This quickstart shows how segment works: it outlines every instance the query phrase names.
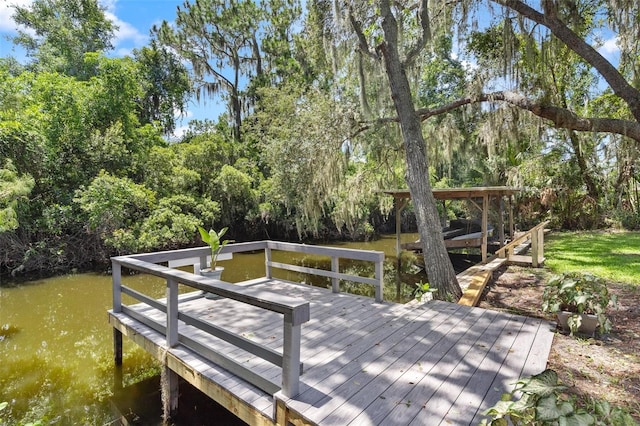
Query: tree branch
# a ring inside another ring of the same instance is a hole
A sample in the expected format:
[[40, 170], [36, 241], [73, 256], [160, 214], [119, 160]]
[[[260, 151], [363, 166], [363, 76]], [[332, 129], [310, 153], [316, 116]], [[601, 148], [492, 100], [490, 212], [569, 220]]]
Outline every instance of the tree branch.
[[[505, 102], [511, 105], [528, 111], [537, 116], [551, 121], [554, 127], [578, 131], [591, 132], [602, 132], [623, 135], [640, 143], [640, 123], [629, 120], [614, 119], [593, 117], [581, 117], [568, 109], [560, 107], [541, 104], [514, 92], [501, 91], [488, 94], [483, 94], [473, 97], [466, 97], [434, 109], [423, 108], [416, 111], [422, 122], [433, 116], [441, 115], [454, 110], [462, 106], [484, 102]], [[388, 117], [378, 119], [373, 122], [365, 123], [355, 132], [354, 136], [367, 130], [373, 126], [395, 122], [399, 122], [398, 117]]]
[[[582, 38], [573, 31], [553, 13], [544, 14], [537, 11], [520, 0], [490, 0], [509, 8], [523, 16], [549, 29], [553, 35], [563, 42], [566, 46], [580, 56], [598, 71], [607, 82], [616, 95], [626, 102], [636, 120], [640, 122], [640, 91], [629, 84], [616, 68]], [[546, 7], [547, 11], [552, 8]]]
[[365, 54], [371, 57], [375, 60], [379, 60], [380, 58], [378, 54], [370, 48], [360, 24], [355, 18], [351, 7], [349, 7], [348, 12], [348, 17], [351, 25], [358, 39], [359, 45], [360, 50]]
[[405, 59], [404, 64], [407, 67], [411, 65], [427, 43], [427, 41], [431, 39], [431, 32], [429, 19], [428, 0], [421, 0], [418, 16], [422, 31], [420, 38], [416, 43], [409, 51]]

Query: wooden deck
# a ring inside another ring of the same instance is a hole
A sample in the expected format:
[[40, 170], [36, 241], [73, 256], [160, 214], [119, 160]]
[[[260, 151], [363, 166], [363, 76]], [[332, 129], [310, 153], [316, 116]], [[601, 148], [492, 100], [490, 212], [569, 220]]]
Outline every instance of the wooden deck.
[[[518, 377], [537, 373], [545, 369], [553, 335], [551, 328], [545, 321], [444, 302], [398, 304], [386, 302], [378, 303], [372, 299], [299, 284], [264, 278], [242, 284], [255, 289], [307, 300], [310, 304], [310, 320], [302, 325], [300, 360], [304, 366], [297, 396], [287, 397], [275, 387], [270, 393], [248, 383], [179, 343], [169, 349], [165, 334], [145, 325], [123, 312], [109, 312], [109, 320], [113, 327], [143, 347], [177, 373], [250, 424], [286, 424], [367, 425], [478, 424], [484, 410], [498, 401], [502, 393], [511, 390]], [[226, 298], [210, 300], [193, 293], [182, 297], [179, 310], [279, 352], [283, 351], [283, 315]], [[180, 330], [190, 338], [242, 364], [269, 383], [281, 383], [283, 369], [235, 346], [180, 322]], [[168, 322], [164, 313], [145, 304], [131, 306], [135, 311], [149, 316], [161, 327]]]

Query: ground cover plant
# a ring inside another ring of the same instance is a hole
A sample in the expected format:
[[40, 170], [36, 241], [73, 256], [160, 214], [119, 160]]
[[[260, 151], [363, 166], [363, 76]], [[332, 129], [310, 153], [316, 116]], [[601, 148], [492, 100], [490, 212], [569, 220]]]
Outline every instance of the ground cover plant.
[[610, 231], [575, 232], [552, 232], [545, 241], [545, 248], [546, 266], [552, 271], [557, 273], [576, 272], [588, 272], [607, 280], [623, 283], [640, 285], [640, 232], [632, 232], [615, 230]]
[[[482, 300], [480, 306], [489, 309], [501, 310], [555, 321], [554, 315], [542, 311], [542, 297], [545, 285], [552, 275], [577, 269], [583, 272], [591, 272], [605, 279], [610, 293], [618, 296], [617, 309], [609, 308], [607, 314], [612, 323], [611, 333], [593, 338], [581, 338], [559, 333], [555, 335], [547, 367], [557, 372], [560, 380], [567, 387], [562, 391], [566, 398], [575, 398], [579, 407], [589, 410], [595, 409], [596, 401], [605, 401], [612, 405], [621, 407], [629, 412], [640, 424], [640, 270], [633, 260], [640, 261], [640, 251], [637, 247], [640, 240], [640, 234], [624, 232], [581, 232], [571, 233], [551, 234], [546, 245], [546, 267], [539, 269], [510, 266], [497, 276]], [[620, 253], [629, 253], [622, 259], [617, 259]], [[617, 280], [610, 277], [624, 277]]]

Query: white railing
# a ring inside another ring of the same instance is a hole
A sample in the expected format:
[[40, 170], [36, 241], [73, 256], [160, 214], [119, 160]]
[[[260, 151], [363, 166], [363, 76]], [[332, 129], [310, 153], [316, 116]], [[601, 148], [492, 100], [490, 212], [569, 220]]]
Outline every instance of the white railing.
[[496, 254], [498, 257], [510, 259], [515, 255], [515, 250], [522, 244], [528, 243], [530, 240], [531, 250], [531, 263], [533, 267], [540, 267], [544, 261], [544, 236], [545, 228], [549, 223], [551, 221], [544, 221], [524, 233], [506, 245], [497, 250]]
[[[300, 358], [301, 325], [311, 319], [308, 301], [251, 287], [239, 286], [198, 275], [199, 265], [204, 265], [210, 252], [208, 247], [196, 248], [116, 257], [112, 258], [113, 296], [113, 313], [123, 313], [165, 335], [167, 347], [173, 347], [182, 344], [269, 393], [273, 394], [280, 389], [287, 396], [295, 396], [299, 389], [299, 379], [303, 369]], [[235, 253], [260, 250], [265, 250], [265, 272], [267, 278], [272, 278], [272, 268], [276, 268], [332, 278], [332, 291], [339, 292], [339, 281], [344, 280], [366, 283], [375, 286], [375, 301], [383, 301], [383, 269], [384, 253], [268, 241], [228, 244], [221, 253]], [[178, 283], [190, 287], [283, 315], [283, 349], [281, 353], [247, 339], [235, 333], [223, 329], [180, 310], [178, 291]], [[282, 384], [276, 384], [258, 375], [235, 361], [180, 332], [180, 322], [204, 331], [282, 368]], [[122, 284], [121, 271], [123, 267], [163, 278], [166, 282], [166, 302], [152, 298]], [[324, 255], [331, 258], [331, 271], [272, 261], [272, 250]], [[375, 278], [339, 273], [340, 258], [375, 262]], [[133, 308], [122, 303], [122, 294], [126, 294], [166, 314], [166, 324], [160, 324]], [[160, 263], [185, 265], [194, 264], [194, 273], [169, 268]]]

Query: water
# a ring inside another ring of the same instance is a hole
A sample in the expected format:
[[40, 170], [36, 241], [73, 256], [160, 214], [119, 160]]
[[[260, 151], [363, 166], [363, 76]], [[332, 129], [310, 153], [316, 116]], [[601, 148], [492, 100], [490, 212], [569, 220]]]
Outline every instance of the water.
[[[76, 274], [35, 281], [11, 287], [0, 287], [0, 402], [9, 402], [8, 406], [0, 412], [0, 424], [15, 424], [44, 419], [44, 424], [106, 424], [115, 418], [108, 406], [112, 393], [113, 367], [112, 330], [107, 321], [106, 311], [111, 307], [111, 276], [99, 274]], [[333, 246], [384, 251], [389, 258], [385, 265], [385, 299], [405, 301], [410, 298], [414, 283], [425, 278], [418, 275], [402, 273], [402, 278], [408, 285], [396, 285], [396, 274], [394, 270], [395, 236], [387, 236], [374, 242], [333, 244]], [[236, 254], [233, 260], [219, 262], [224, 267], [223, 280], [234, 282], [264, 276], [264, 253]], [[125, 383], [135, 383], [158, 373], [159, 368], [146, 353], [125, 339], [124, 369]], [[158, 297], [164, 296], [165, 283], [153, 277], [141, 275], [123, 276], [124, 283], [145, 293]], [[307, 255], [297, 255], [292, 259], [290, 253], [277, 252], [274, 256], [274, 261], [285, 261], [310, 267], [326, 268], [329, 260]], [[365, 285], [354, 284], [343, 290], [373, 295], [373, 289]], [[366, 265], [343, 262], [341, 270], [362, 270]], [[279, 277], [309, 281], [309, 277], [280, 273]], [[328, 286], [330, 281], [322, 279], [312, 282], [317, 285]], [[403, 235], [403, 241], [411, 241], [416, 235]]]

